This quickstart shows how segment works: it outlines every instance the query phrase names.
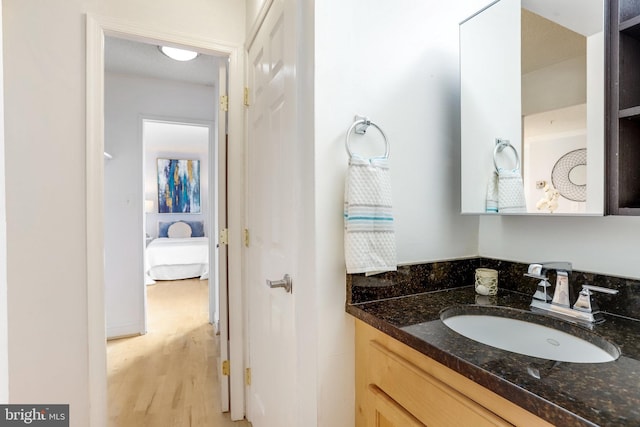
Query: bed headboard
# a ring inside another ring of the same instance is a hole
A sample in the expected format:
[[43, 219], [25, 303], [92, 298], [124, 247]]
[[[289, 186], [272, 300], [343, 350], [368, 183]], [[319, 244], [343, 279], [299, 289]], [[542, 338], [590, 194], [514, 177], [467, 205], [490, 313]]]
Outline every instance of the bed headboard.
[[204, 221], [195, 221], [179, 220], [177, 221], [158, 221], [158, 237], [168, 237], [168, 230], [171, 225], [177, 222], [181, 222], [185, 223], [191, 227], [192, 232], [191, 237], [204, 237]]

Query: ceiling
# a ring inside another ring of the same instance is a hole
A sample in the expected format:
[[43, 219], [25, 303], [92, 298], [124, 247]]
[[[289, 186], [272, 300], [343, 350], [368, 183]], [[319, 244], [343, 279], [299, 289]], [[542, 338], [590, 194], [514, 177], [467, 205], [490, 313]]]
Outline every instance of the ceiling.
[[105, 37], [105, 71], [110, 72], [128, 74], [146, 77], [179, 81], [209, 86], [216, 86], [218, 71], [218, 62], [223, 58], [201, 54], [194, 60], [186, 62], [174, 61], [160, 52], [157, 45], [148, 44], [115, 37]]
[[[212, 87], [217, 86], [218, 74], [218, 63], [224, 58], [201, 54], [195, 60], [184, 62], [176, 61], [169, 58], [160, 52], [158, 46], [114, 37], [105, 37], [105, 71], [156, 79], [184, 82]], [[148, 121], [145, 125], [145, 143], [155, 151], [199, 153], [206, 153], [208, 148], [208, 128], [190, 124], [167, 123]], [[182, 141], [178, 146], [176, 140]], [[205, 136], [201, 136], [203, 131]]]
[[522, 74], [526, 74], [573, 58], [582, 57], [586, 58], [587, 50], [586, 38], [582, 35], [552, 21], [523, 8], [522, 13], [522, 64]]
[[590, 36], [603, 31], [604, 13], [604, 0], [522, 0], [522, 7], [573, 31], [584, 36]]

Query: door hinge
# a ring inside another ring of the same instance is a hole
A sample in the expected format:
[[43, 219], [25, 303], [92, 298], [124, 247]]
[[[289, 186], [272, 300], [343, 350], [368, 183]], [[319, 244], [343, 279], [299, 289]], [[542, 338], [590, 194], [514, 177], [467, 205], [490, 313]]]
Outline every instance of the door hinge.
[[228, 245], [228, 229], [226, 228], [224, 228], [220, 230], [219, 235], [219, 244], [222, 245]]
[[222, 363], [222, 375], [227, 376], [231, 375], [230, 374], [230, 364], [229, 360], [224, 360]]
[[246, 368], [245, 371], [245, 385], [250, 386], [251, 384], [251, 368]]
[[246, 107], [250, 106], [249, 101], [249, 88], [247, 87], [244, 88], [243, 102]]
[[245, 247], [249, 247], [250, 238], [249, 231], [249, 230], [245, 228], [244, 231], [244, 243]]
[[228, 95], [221, 95], [220, 98], [220, 109], [225, 112], [227, 112], [229, 107], [229, 99]]

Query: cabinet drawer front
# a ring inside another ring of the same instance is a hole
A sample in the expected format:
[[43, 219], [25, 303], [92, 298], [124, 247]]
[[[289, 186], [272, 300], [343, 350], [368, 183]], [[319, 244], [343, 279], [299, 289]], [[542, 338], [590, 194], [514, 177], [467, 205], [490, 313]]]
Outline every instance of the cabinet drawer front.
[[512, 426], [508, 422], [457, 391], [376, 342], [370, 341], [370, 359], [368, 376], [369, 380], [390, 398], [426, 425], [439, 426], [472, 426], [476, 427], [489, 426]]
[[414, 417], [375, 385], [368, 385], [367, 393], [371, 403], [372, 412], [369, 416], [370, 423], [368, 427], [427, 427]]

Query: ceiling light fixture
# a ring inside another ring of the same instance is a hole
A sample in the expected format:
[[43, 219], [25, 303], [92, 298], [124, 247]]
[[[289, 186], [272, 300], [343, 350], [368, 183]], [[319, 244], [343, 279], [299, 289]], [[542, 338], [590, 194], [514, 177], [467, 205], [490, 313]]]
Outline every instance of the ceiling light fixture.
[[182, 49], [165, 46], [159, 46], [160, 51], [167, 56], [172, 59], [179, 61], [189, 61], [195, 59], [198, 55], [198, 53], [193, 51]]

